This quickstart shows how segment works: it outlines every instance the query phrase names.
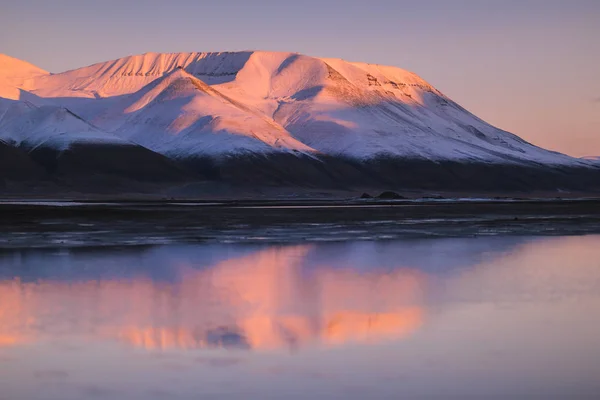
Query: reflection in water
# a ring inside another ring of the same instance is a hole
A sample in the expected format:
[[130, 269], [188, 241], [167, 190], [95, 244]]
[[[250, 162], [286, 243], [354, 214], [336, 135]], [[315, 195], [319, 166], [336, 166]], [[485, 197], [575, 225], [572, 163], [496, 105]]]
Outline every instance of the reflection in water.
[[0, 344], [5, 345], [70, 336], [84, 337], [90, 340], [114, 338], [144, 348], [177, 348], [230, 347], [260, 349], [284, 347], [294, 348], [313, 342], [336, 344], [348, 341], [368, 341], [402, 337], [420, 325], [423, 312], [421, 306], [425, 279], [423, 274], [409, 270], [362, 272], [323, 268], [307, 271], [301, 267], [312, 246], [261, 249], [252, 254], [219, 262], [208, 268], [198, 270], [186, 263], [177, 264], [177, 281], [159, 281], [143, 276], [126, 279], [106, 279], [65, 282], [50, 280], [24, 282], [17, 278], [0, 282]]
[[530, 238], [519, 237], [346, 243], [298, 246], [265, 246], [217, 245], [69, 251], [25, 251], [0, 254], [0, 398], [75, 400], [100, 397], [129, 399], [200, 398], [239, 399], [366, 399], [482, 398], [489, 399], [600, 399], [600, 326], [596, 316], [600, 307], [600, 236], [582, 237]]

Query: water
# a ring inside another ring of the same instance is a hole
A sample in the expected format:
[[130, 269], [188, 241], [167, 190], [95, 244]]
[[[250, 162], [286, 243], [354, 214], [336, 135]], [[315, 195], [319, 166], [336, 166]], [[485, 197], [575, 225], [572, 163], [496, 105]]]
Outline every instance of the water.
[[498, 235], [469, 238], [412, 239], [301, 244], [207, 243], [91, 248], [8, 249], [0, 253], [0, 400], [71, 399], [531, 399], [600, 399], [600, 235], [543, 237]]

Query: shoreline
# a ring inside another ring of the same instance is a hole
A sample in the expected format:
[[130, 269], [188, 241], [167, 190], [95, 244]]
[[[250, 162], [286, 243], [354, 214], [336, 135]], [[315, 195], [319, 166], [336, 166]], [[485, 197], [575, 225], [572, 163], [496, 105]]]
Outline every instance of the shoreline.
[[292, 244], [296, 243], [395, 240], [405, 239], [498, 236], [543, 236], [600, 234], [600, 199], [470, 200], [354, 200], [344, 201], [225, 201], [221, 202], [137, 201], [110, 202], [104, 201], [54, 202], [0, 201], [0, 250], [35, 248], [61, 248], [215, 243], [261, 243]]

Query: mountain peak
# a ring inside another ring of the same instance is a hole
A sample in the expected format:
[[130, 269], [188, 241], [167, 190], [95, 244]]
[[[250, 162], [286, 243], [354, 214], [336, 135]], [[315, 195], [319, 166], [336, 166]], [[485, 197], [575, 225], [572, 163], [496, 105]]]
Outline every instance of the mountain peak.
[[199, 78], [188, 72], [182, 67], [177, 67], [177, 68], [164, 74], [165, 79], [169, 80], [171, 82], [181, 79], [185, 79], [192, 82], [195, 81], [199, 81], [204, 85], [209, 86]]
[[132, 113], [152, 103], [163, 102], [179, 98], [190, 97], [200, 94], [205, 94], [210, 90], [210, 86], [200, 80], [187, 72], [182, 68], [177, 68], [154, 81], [137, 92], [133, 95], [138, 99], [125, 110], [126, 113]]
[[0, 97], [16, 100], [19, 99], [21, 94], [18, 88], [28, 87], [30, 80], [36, 77], [47, 75], [49, 75], [48, 72], [34, 65], [22, 60], [0, 53]]

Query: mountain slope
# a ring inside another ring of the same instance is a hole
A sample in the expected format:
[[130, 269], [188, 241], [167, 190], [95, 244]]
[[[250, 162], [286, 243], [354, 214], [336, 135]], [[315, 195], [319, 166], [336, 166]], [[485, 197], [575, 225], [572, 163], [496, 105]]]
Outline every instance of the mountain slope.
[[46, 169], [48, 173], [62, 177], [85, 177], [92, 179], [94, 175], [113, 175], [126, 178], [147, 181], [179, 181], [187, 178], [187, 174], [165, 157], [112, 134], [105, 132], [83, 120], [66, 108], [55, 106], [36, 107], [29, 103], [16, 101], [9, 105], [0, 119], [0, 138], [3, 142], [27, 152], [30, 158]]
[[145, 87], [129, 97], [124, 109], [122, 103], [113, 111], [94, 119], [95, 123], [106, 124], [106, 120], [117, 121], [116, 134], [164, 154], [177, 158], [280, 151], [303, 151], [308, 152], [313, 150], [296, 140], [283, 128], [267, 117], [238, 102], [234, 101], [181, 69], [177, 69]]
[[36, 107], [28, 103], [17, 102], [7, 109], [0, 123], [0, 139], [11, 142], [19, 146], [31, 149], [40, 146], [52, 147], [58, 150], [64, 150], [76, 143], [128, 145], [126, 141], [114, 135], [104, 132], [88, 123], [66, 108], [55, 106], [48, 106]]
[[0, 98], [15, 99], [15, 100], [20, 98], [20, 92], [19, 88], [25, 88], [29, 86], [33, 78], [49, 75], [48, 72], [29, 63], [0, 53]]
[[417, 159], [507, 163], [522, 162], [537, 162], [561, 164], [578, 163], [574, 159], [540, 149], [515, 136], [492, 127], [466, 111], [414, 74], [397, 68], [355, 63], [332, 59], [320, 59], [294, 54], [254, 53], [234, 81], [219, 86], [221, 91], [260, 106], [265, 113], [271, 116], [299, 140], [322, 153], [361, 159], [384, 157], [397, 157]]

